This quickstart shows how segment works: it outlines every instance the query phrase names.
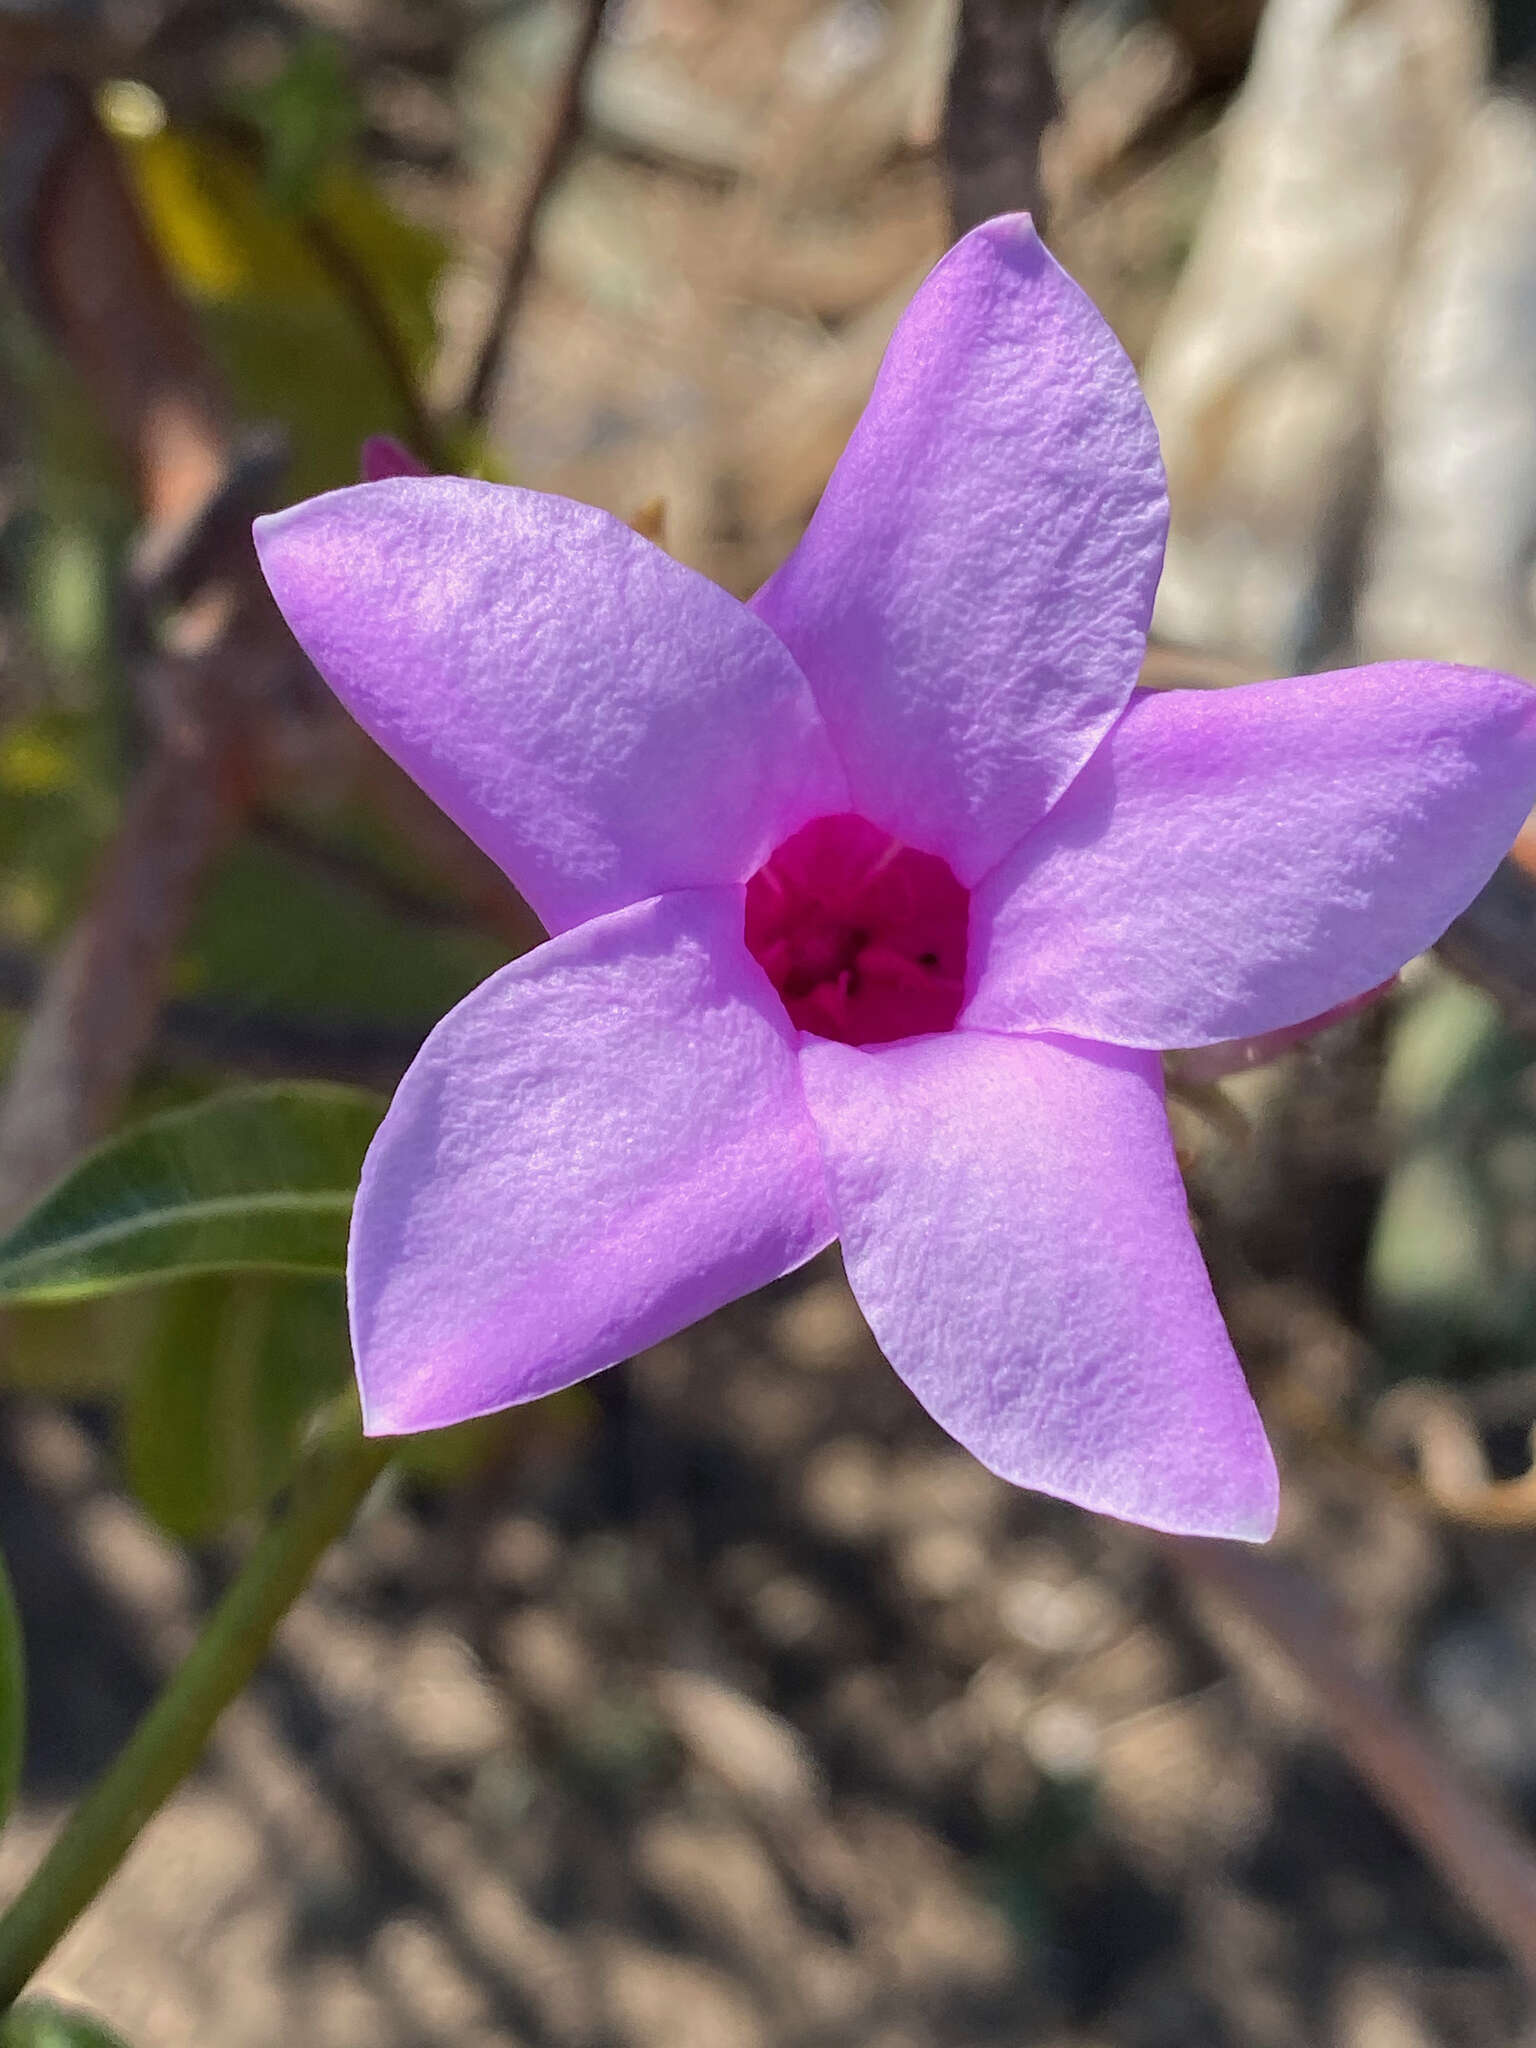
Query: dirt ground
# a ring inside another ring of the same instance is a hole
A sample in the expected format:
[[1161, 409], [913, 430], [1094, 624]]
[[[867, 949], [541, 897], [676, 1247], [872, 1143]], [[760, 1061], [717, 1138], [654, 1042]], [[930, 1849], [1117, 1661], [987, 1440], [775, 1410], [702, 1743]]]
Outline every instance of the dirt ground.
[[[608, 1377], [528, 1435], [470, 1494], [379, 1498], [285, 1626], [275, 1663], [225, 1722], [205, 1768], [174, 1800], [44, 1977], [155, 2048], [297, 2040], [321, 2048], [592, 2044], [592, 2048], [976, 2048], [993, 2043], [1161, 2048], [1514, 2042], [1521, 1996], [1508, 1968], [1321, 1738], [1304, 1691], [1238, 1616], [1192, 1599], [1152, 1540], [996, 1483], [930, 1425], [877, 1357], [831, 1260]], [[115, 1492], [86, 1426], [41, 1407], [7, 1412], [0, 1535], [14, 1561], [46, 1717], [35, 1733], [27, 1805], [0, 1858], [0, 1887], [26, 1868], [61, 1807], [124, 1736], [208, 1586]], [[1528, 1539], [1455, 1538], [1283, 1429], [1288, 1547], [1350, 1604], [1364, 1655], [1428, 1707], [1462, 1766], [1526, 1770], [1535, 1605], [1517, 1579]], [[1248, 1280], [1228, 1300], [1273, 1415], [1283, 1387], [1351, 1373], [1360, 1347], [1325, 1300], [1301, 1283]]]

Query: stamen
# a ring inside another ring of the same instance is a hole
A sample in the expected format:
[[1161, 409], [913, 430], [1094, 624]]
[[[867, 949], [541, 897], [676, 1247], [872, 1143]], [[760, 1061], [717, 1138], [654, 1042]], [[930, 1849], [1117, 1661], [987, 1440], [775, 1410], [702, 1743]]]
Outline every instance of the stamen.
[[851, 1044], [880, 1043], [952, 1029], [964, 1001], [969, 896], [943, 860], [904, 845], [859, 816], [847, 814], [816, 820], [782, 844], [747, 884], [745, 939], [800, 1029]]

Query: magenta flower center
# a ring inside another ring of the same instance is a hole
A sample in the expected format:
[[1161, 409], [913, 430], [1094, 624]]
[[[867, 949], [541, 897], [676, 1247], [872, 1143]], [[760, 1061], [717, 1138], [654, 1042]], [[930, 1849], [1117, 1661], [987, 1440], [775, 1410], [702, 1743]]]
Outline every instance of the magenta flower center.
[[849, 1044], [879, 1043], [953, 1029], [963, 1002], [970, 897], [944, 860], [907, 846], [855, 814], [818, 818], [782, 843], [746, 885], [745, 944], [770, 977], [794, 1024], [802, 1030]]

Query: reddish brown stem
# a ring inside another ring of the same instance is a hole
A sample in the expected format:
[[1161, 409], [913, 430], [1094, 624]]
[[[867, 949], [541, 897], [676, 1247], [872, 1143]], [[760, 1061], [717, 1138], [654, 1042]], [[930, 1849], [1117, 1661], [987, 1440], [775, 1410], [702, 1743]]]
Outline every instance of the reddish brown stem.
[[1060, 108], [1049, 43], [1058, 0], [961, 0], [943, 131], [943, 150], [950, 177], [952, 226], [957, 237], [994, 215], [1021, 209], [1030, 211], [1043, 231], [1043, 199], [1040, 177], [1040, 138]]
[[606, 0], [582, 0], [582, 11], [572, 45], [556, 87], [543, 142], [532, 168], [507, 239], [496, 297], [464, 396], [463, 411], [471, 421], [483, 422], [488, 415], [517, 307], [533, 267], [536, 233], [545, 200], [565, 168], [581, 132], [583, 95], [588, 73], [601, 34]]
[[1426, 1731], [1381, 1682], [1362, 1668], [1348, 1647], [1341, 1622], [1309, 1579], [1282, 1561], [1239, 1545], [1190, 1539], [1169, 1542], [1168, 1552], [1186, 1582], [1231, 1603], [1278, 1646], [1302, 1676], [1341, 1754], [1456, 1894], [1536, 1987], [1536, 1853], [1486, 1795], [1457, 1776]]
[[24, 1206], [118, 1111], [150, 1041], [176, 953], [211, 865], [222, 851], [257, 780], [258, 730], [299, 666], [260, 582], [247, 529], [242, 487], [249, 450], [237, 441], [233, 406], [142, 222], [119, 154], [96, 121], [87, 92], [71, 79], [0, 70], [0, 217], [8, 266], [35, 319], [70, 363], [131, 468], [143, 522], [136, 554], [143, 593], [177, 605], [165, 623], [163, 650], [139, 657], [134, 678], [151, 745], [81, 916], [51, 963], [0, 1094], [0, 1215]]

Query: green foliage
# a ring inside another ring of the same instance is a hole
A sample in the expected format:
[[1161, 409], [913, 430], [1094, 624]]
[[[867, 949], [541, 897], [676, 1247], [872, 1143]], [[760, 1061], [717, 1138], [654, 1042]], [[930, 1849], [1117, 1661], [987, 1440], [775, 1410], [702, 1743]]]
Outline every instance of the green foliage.
[[[84, 1160], [0, 1243], [0, 1387], [109, 1404], [126, 1481], [167, 1531], [197, 1541], [262, 1506], [285, 1482], [318, 1412], [348, 1384], [350, 1360], [340, 1279], [353, 1190], [381, 1105], [354, 1090], [304, 1084], [237, 1091], [141, 1119]], [[434, 299], [446, 245], [397, 213], [363, 169], [356, 148], [364, 113], [340, 42], [305, 31], [274, 78], [228, 102], [218, 131], [178, 129], [144, 89], [120, 119], [107, 112], [157, 246], [199, 320], [243, 418], [284, 424], [295, 458], [282, 490], [289, 499], [353, 480], [361, 439], [382, 429], [419, 442], [409, 388], [436, 353]], [[131, 480], [80, 385], [28, 319], [0, 308], [0, 343], [29, 431], [28, 492], [0, 522], [0, 590], [25, 617], [26, 672], [0, 739], [0, 938], [14, 986], [75, 914], [113, 825], [138, 741], [122, 655], [116, 567], [136, 521]], [[218, 1014], [262, 1015], [409, 1042], [505, 959], [505, 946], [464, 925], [406, 845], [363, 803], [298, 789], [293, 843], [253, 833], [220, 862], [177, 964], [175, 992]], [[510, 1420], [495, 1418], [413, 1440], [405, 1459], [412, 1476], [447, 1484], [502, 1454]], [[472, 471], [486, 468], [488, 451], [467, 431], [424, 453]], [[187, 1070], [174, 1064], [147, 1078], [138, 1109], [187, 1093]]]
[[1045, 1776], [1025, 1809], [1010, 1824], [999, 1827], [981, 1863], [992, 1896], [1017, 1933], [1031, 1943], [1051, 1940], [1079, 1873], [1082, 1853], [1094, 1826], [1098, 1794], [1094, 1775], [1070, 1773]]
[[364, 1153], [382, 1112], [378, 1099], [358, 1089], [303, 1083], [243, 1088], [133, 1124], [83, 1159], [0, 1244], [0, 1304], [66, 1301], [196, 1274], [237, 1270], [323, 1274], [342, 1272], [351, 1203]]
[[1393, 1372], [1421, 1374], [1496, 1369], [1524, 1361], [1536, 1332], [1536, 1044], [1506, 1026], [1493, 999], [1445, 974], [1420, 991], [1395, 1026], [1383, 1080], [1383, 1120], [1395, 1144], [1367, 1260], [1367, 1301], [1384, 1356]]
[[[527, 1439], [527, 1410], [512, 1409], [399, 1439], [397, 1459], [400, 1471], [430, 1488], [448, 1488], [476, 1478], [496, 1464], [514, 1443]], [[565, 1397], [559, 1394], [548, 1397], [540, 1412], [540, 1427], [557, 1427], [551, 1416]]]
[[0, 368], [15, 388], [13, 412], [25, 439], [24, 485], [0, 516], [0, 583], [7, 605], [26, 618], [18, 680], [24, 687], [10, 707], [33, 700], [39, 680], [56, 689], [56, 707], [78, 713], [103, 710], [118, 676], [120, 613], [115, 596], [118, 559], [133, 530], [128, 471], [71, 369], [13, 307], [0, 307]]
[[268, 191], [277, 207], [297, 212], [313, 202], [322, 172], [346, 157], [363, 126], [363, 109], [338, 41], [322, 32], [313, 30], [302, 34], [275, 78], [237, 94], [234, 104], [261, 134]]
[[102, 2022], [78, 2008], [66, 2006], [48, 1998], [31, 1997], [14, 2007], [0, 2022], [0, 2048], [127, 2048], [121, 2036]]
[[[186, 1542], [203, 1542], [270, 1502], [288, 1480], [318, 1418], [346, 1395], [357, 1428], [344, 1290], [339, 1279], [312, 1280], [247, 1274], [211, 1274], [111, 1300], [112, 1310], [135, 1309], [116, 1413], [119, 1456], [125, 1481], [145, 1509], [169, 1535]], [[527, 1432], [524, 1415], [510, 1411], [399, 1440], [398, 1463], [401, 1473], [433, 1489], [474, 1480]], [[540, 1425], [546, 1431], [588, 1426], [588, 1410], [569, 1394], [541, 1404]], [[98, 1301], [62, 1311], [35, 1311], [36, 1319], [110, 1305]]]
[[64, 671], [89, 671], [103, 660], [111, 636], [111, 561], [102, 535], [87, 523], [53, 519], [40, 530], [29, 561], [30, 604], [41, 650]]
[[478, 934], [395, 913], [386, 902], [341, 878], [320, 873], [279, 847], [250, 841], [233, 849], [222, 864], [189, 937], [182, 961], [184, 992], [240, 1006], [344, 1025], [416, 1028], [423, 1037], [434, 1022], [505, 960], [506, 949]]
[[51, 940], [68, 920], [117, 812], [100, 732], [88, 718], [53, 711], [14, 721], [0, 736], [0, 944], [35, 946]]
[[157, 1307], [154, 1289], [131, 1294], [100, 1296], [66, 1303], [8, 1309], [0, 1325], [0, 1383], [5, 1389], [67, 1400], [114, 1400], [121, 1395], [147, 1340]]
[[9, 1815], [19, 1785], [25, 1733], [26, 1706], [24, 1645], [12, 1588], [4, 1563], [0, 1558], [0, 1826]]
[[[365, 178], [343, 162], [316, 171], [299, 212], [275, 201], [258, 164], [221, 138], [169, 129], [126, 145], [144, 208], [177, 281], [203, 313], [207, 337], [247, 416], [279, 419], [289, 430], [293, 459], [284, 494], [294, 499], [355, 480], [359, 446], [368, 432], [393, 431], [410, 439], [412, 425], [369, 318], [384, 323], [403, 365], [419, 376], [435, 344], [433, 294], [447, 252], [442, 241], [394, 212]], [[372, 305], [368, 317], [360, 309], [360, 288]]]
[[[125, 1482], [161, 1526], [182, 1541], [203, 1541], [267, 1503], [287, 1480], [315, 1416], [350, 1386], [350, 1356], [341, 1273], [355, 1181], [383, 1105], [363, 1091], [302, 1082], [238, 1089], [134, 1123], [80, 1163], [0, 1245], [0, 1303], [7, 1305], [0, 1384], [72, 1398], [107, 1397], [113, 1404]], [[501, 1457], [520, 1420], [504, 1414], [417, 1436], [403, 1448], [403, 1469], [429, 1484], [454, 1484]], [[560, 1427], [569, 1398], [544, 1404], [544, 1425]]]
[[268, 1501], [289, 1478], [307, 1425], [319, 1407], [347, 1385], [349, 1358], [343, 1290], [339, 1281], [272, 1280], [263, 1276], [214, 1274], [155, 1290], [153, 1318], [131, 1372], [119, 1416], [119, 1445], [126, 1480], [142, 1504], [169, 1534], [186, 1541], [204, 1540]]

